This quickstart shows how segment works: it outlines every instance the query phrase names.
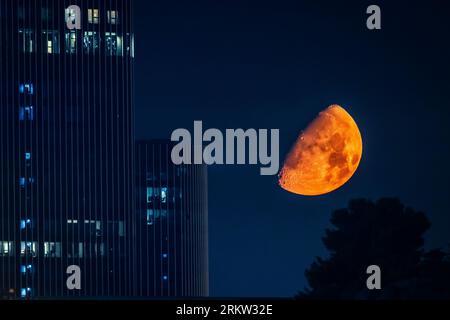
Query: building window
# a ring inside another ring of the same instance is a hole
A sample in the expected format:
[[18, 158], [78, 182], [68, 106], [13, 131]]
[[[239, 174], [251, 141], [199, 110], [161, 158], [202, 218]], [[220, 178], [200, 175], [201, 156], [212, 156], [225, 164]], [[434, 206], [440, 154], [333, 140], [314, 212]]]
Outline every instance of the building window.
[[122, 56], [123, 54], [123, 42], [122, 37], [113, 32], [106, 32], [105, 35], [106, 49], [107, 55], [112, 56]]
[[162, 189], [161, 187], [161, 203], [167, 203], [167, 187], [163, 187]]
[[164, 281], [167, 281], [168, 280], [168, 276], [166, 275], [165, 275], [162, 277]]
[[65, 52], [69, 54], [75, 54], [77, 51], [77, 34], [75, 30], [70, 31], [66, 32], [65, 37]]
[[44, 44], [43, 42], [43, 47], [46, 48], [47, 53], [50, 54], [58, 54], [59, 52], [59, 32], [57, 31], [43, 31], [42, 33]]
[[20, 177], [19, 180], [19, 184], [21, 188], [25, 188], [28, 184], [30, 184], [34, 183], [34, 179], [33, 177], [29, 177], [27, 180], [25, 177]]
[[71, 258], [82, 258], [83, 256], [83, 243], [81, 242], [77, 243], [74, 243], [70, 244], [69, 248], [68, 257]]
[[24, 83], [26, 84], [20, 84], [19, 87], [19, 91], [21, 94], [25, 94], [32, 95], [34, 94], [34, 88], [33, 84], [29, 83]]
[[27, 287], [29, 288], [21, 288], [20, 293], [21, 293], [21, 297], [24, 298], [31, 297], [31, 288]]
[[154, 213], [153, 209], [147, 209], [147, 213], [146, 218], [147, 225], [153, 225], [154, 219]]
[[31, 264], [27, 264], [29, 265], [21, 265], [20, 270], [22, 274], [27, 274], [32, 273], [32, 271], [33, 269]]
[[89, 31], [85, 31], [84, 34], [83, 43], [84, 49], [86, 53], [90, 53], [96, 51], [99, 47], [99, 37], [97, 33], [98, 32]]
[[0, 241], [0, 256], [12, 256], [14, 255], [13, 242], [9, 241]]
[[147, 187], [147, 203], [152, 203], [153, 201], [153, 188], [151, 187]]
[[25, 152], [25, 166], [29, 167], [31, 164], [31, 153], [29, 152]]
[[35, 47], [34, 31], [30, 29], [19, 29], [19, 40], [20, 50], [25, 53], [31, 53], [35, 51], [34, 45]]
[[98, 24], [99, 22], [99, 10], [97, 9], [88, 9], [88, 22], [92, 24]]
[[152, 204], [156, 206], [167, 203], [168, 195], [168, 188], [166, 187], [157, 188], [147, 187], [147, 203]]
[[31, 219], [22, 219], [20, 222], [20, 229], [23, 230], [27, 228], [31, 228], [32, 224], [31, 223]]
[[124, 223], [123, 221], [119, 221], [118, 224], [118, 233], [120, 237], [124, 237], [125, 236], [125, 232]]
[[29, 107], [20, 107], [19, 110], [19, 120], [22, 121], [28, 120], [31, 121], [34, 119], [34, 111], [32, 106], [27, 106]]
[[44, 242], [44, 257], [61, 257], [61, 243], [59, 242]]
[[109, 10], [108, 9], [107, 14], [108, 23], [111, 24], [115, 25], [119, 23], [118, 16], [118, 11], [114, 10]]
[[37, 255], [37, 243], [35, 242], [21, 242], [21, 249], [20, 254], [21, 256], [30, 257], [36, 257]]

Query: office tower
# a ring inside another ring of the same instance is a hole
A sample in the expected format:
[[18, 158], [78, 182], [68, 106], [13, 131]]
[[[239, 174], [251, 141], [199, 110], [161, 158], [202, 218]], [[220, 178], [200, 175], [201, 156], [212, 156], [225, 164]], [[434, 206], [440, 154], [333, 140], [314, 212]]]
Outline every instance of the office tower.
[[135, 229], [137, 249], [136, 256], [137, 296], [208, 296], [208, 245], [207, 170], [205, 165], [173, 165], [170, 156], [172, 145], [170, 141], [153, 140], [136, 142], [136, 220]]
[[[134, 45], [131, 16], [132, 0], [1, 0], [0, 5], [0, 175], [0, 298], [30, 299], [68, 297], [111, 297], [132, 295], [134, 289], [132, 252], [133, 248], [133, 155], [134, 151], [133, 122], [133, 71]], [[81, 269], [81, 289], [70, 290], [66, 284], [66, 269], [73, 264]]]

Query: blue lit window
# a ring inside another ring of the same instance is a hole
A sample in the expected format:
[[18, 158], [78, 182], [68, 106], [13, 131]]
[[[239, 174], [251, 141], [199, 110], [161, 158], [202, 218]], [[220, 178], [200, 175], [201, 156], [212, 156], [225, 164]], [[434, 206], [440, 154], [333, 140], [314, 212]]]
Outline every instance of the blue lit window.
[[33, 84], [29, 83], [25, 83], [27, 84], [21, 84], [19, 85], [19, 89], [20, 93], [25, 94], [33, 95], [34, 93], [34, 88]]
[[32, 271], [32, 265], [30, 264], [28, 265], [21, 265], [20, 269], [22, 274], [31, 273]]
[[21, 288], [20, 293], [21, 293], [21, 297], [23, 298], [30, 297], [31, 295], [31, 288]]
[[166, 275], [164, 275], [163, 278], [164, 281], [167, 281], [168, 280], [168, 276]]
[[31, 153], [27, 152], [25, 154], [25, 158], [26, 160], [30, 160], [31, 158]]
[[94, 31], [85, 31], [84, 34], [83, 41], [83, 45], [85, 52], [86, 53], [90, 53], [96, 51], [99, 47], [100, 39], [98, 33]]
[[161, 203], [166, 203], [167, 201], [167, 187], [163, 187], [162, 189], [161, 187]]
[[26, 184], [26, 180], [25, 177], [20, 177], [19, 179], [19, 183], [20, 187], [24, 188]]
[[25, 220], [21, 220], [20, 223], [20, 229], [26, 229], [26, 228], [31, 226], [31, 219], [23, 219]]
[[123, 54], [123, 40], [122, 36], [120, 36], [113, 32], [105, 32], [105, 35], [106, 51], [109, 56], [122, 56]]
[[34, 120], [34, 111], [33, 106], [28, 106], [26, 107], [20, 107], [19, 110], [19, 120], [23, 121], [24, 120]]
[[154, 216], [154, 212], [153, 209], [147, 209], [147, 225], [153, 225]]
[[151, 187], [147, 187], [147, 203], [151, 203], [153, 199], [153, 188]]
[[168, 254], [167, 253], [163, 253], [162, 255], [162, 259], [163, 257], [164, 259], [168, 257]]

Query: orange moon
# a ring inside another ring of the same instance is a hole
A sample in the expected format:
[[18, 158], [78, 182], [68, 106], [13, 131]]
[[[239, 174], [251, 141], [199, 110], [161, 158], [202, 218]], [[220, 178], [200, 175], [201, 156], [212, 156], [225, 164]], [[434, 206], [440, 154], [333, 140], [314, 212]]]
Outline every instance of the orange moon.
[[284, 189], [293, 193], [310, 196], [326, 194], [337, 189], [343, 185], [352, 177], [360, 162], [362, 155], [362, 138], [356, 122], [345, 109], [338, 105], [331, 105], [317, 116], [299, 136], [296, 142], [287, 156], [279, 175], [279, 185]]

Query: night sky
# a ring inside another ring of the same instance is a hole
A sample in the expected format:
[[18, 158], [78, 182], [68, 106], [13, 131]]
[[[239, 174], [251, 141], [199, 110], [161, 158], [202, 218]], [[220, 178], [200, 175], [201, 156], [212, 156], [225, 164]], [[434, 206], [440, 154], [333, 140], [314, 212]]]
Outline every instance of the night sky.
[[[333, 210], [347, 205], [348, 200], [357, 197], [376, 199], [383, 196], [397, 196], [406, 204], [427, 213], [433, 225], [427, 234], [427, 247], [446, 247], [450, 241], [449, 152], [450, 86], [450, 9], [447, 1], [423, 1], [417, 5], [408, 1], [372, 2], [304, 1], [248, 1], [226, 0], [192, 1], [135, 0], [136, 60], [136, 116], [137, 138], [169, 138], [175, 128], [188, 128], [192, 133], [194, 120], [202, 120], [205, 128], [280, 128], [280, 160], [282, 160], [301, 130], [322, 110], [334, 102], [341, 105], [355, 118], [363, 138], [363, 158], [357, 171], [350, 181], [337, 191], [318, 197], [297, 196], [278, 188], [276, 176], [259, 176], [259, 166], [213, 166], [209, 168], [210, 270], [210, 291], [212, 296], [292, 296], [306, 285], [304, 271], [316, 256], [327, 254], [321, 241]], [[366, 27], [366, 7], [374, 3], [380, 5], [382, 12], [382, 31], [369, 31]]]

